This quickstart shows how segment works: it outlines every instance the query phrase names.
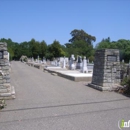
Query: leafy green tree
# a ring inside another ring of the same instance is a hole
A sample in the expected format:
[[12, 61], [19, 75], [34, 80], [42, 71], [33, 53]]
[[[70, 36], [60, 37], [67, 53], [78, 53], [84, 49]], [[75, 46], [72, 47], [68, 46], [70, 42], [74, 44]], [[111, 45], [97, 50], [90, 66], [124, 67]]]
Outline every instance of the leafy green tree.
[[12, 48], [8, 48], [8, 51], [10, 55], [9, 54], [10, 58], [9, 56], [10, 62], [12, 60], [14, 56], [14, 52]]
[[107, 49], [112, 48], [112, 46], [110, 42], [110, 38], [109, 37], [105, 39], [101, 39], [103, 40], [97, 44], [95, 48], [98, 49]]
[[72, 31], [70, 32], [72, 33], [70, 33], [72, 37], [69, 41], [71, 43], [66, 43], [65, 45], [67, 49], [68, 55], [71, 56], [69, 55], [74, 54], [77, 58], [77, 55], [86, 56], [88, 58], [92, 57], [90, 58], [93, 59], [92, 56], [94, 55], [94, 51], [92, 43], [96, 40], [96, 37], [92, 36], [88, 34], [83, 30], [79, 30], [75, 29]]
[[130, 60], [130, 45], [129, 47], [125, 49], [124, 58], [126, 63], [127, 61], [127, 64]]
[[90, 45], [92, 45], [93, 40], [95, 42], [96, 41], [96, 37], [94, 36], [92, 36], [88, 34], [83, 30], [81, 29], [82, 30], [74, 29], [75, 30], [71, 31], [71, 33], [70, 33], [72, 37], [69, 41], [69, 42], [73, 43], [71, 42], [78, 41], [82, 41], [80, 40], [84, 41]]
[[8, 51], [10, 54], [10, 60], [12, 60], [14, 56], [14, 50], [15, 44], [18, 44], [14, 42], [9, 38], [7, 39], [3, 38], [2, 38], [1, 37], [0, 42], [6, 42], [7, 43], [7, 47]]
[[56, 39], [51, 45], [51, 51], [54, 57], [58, 57], [65, 56], [65, 52], [63, 51], [61, 46], [58, 40], [57, 42]]
[[61, 45], [61, 49], [63, 50], [65, 58], [66, 57], [70, 56], [69, 55], [69, 54], [65, 45]]
[[84, 41], [80, 40], [81, 41], [76, 41], [72, 43], [72, 47], [74, 50], [75, 57], [77, 55], [79, 55], [89, 57], [91, 56], [93, 48], [93, 46], [88, 44]]
[[109, 37], [106, 39], [104, 39], [96, 45], [95, 49], [119, 49], [120, 51], [120, 60], [124, 59], [125, 62], [128, 62], [130, 59], [130, 40], [120, 39], [117, 41], [113, 41], [111, 42]]
[[40, 54], [40, 44], [37, 40], [36, 42], [35, 39], [31, 39], [30, 43], [29, 41], [30, 46], [31, 54], [32, 52], [32, 57], [37, 58]]
[[27, 55], [25, 56], [30, 57], [31, 54], [29, 53], [31, 53], [29, 49], [29, 43], [25, 41], [24, 43], [23, 41], [20, 45], [21, 55]]
[[15, 44], [15, 45], [13, 49], [14, 54], [13, 59], [18, 60], [19, 60], [22, 54], [21, 49], [22, 51], [20, 44]]
[[52, 52], [52, 49], [50, 44], [49, 46], [48, 44], [47, 49], [45, 56], [47, 60], [48, 59], [52, 60], [54, 56]]
[[45, 57], [47, 50], [47, 45], [45, 41], [43, 40], [40, 44], [40, 56], [41, 58]]

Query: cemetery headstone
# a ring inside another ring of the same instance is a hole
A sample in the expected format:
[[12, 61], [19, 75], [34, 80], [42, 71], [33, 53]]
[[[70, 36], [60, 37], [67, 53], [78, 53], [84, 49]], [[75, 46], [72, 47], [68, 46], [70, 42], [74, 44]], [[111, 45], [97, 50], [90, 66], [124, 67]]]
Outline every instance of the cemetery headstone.
[[38, 58], [37, 62], [39, 63], [39, 55]]
[[46, 64], [46, 58], [43, 57], [43, 63]]
[[55, 58], [55, 66], [57, 66], [57, 60]]
[[34, 59], [33, 56], [31, 61], [34, 62]]
[[76, 69], [81, 69], [82, 67], [82, 57], [80, 56], [78, 56], [77, 64], [76, 65]]
[[84, 57], [82, 67], [82, 73], [88, 73], [87, 62], [86, 57]]
[[89, 84], [89, 86], [97, 89], [102, 91], [107, 90], [111, 90], [114, 84], [119, 84], [120, 82], [120, 67], [119, 54], [119, 50], [117, 49], [100, 49], [102, 50], [97, 50], [95, 54], [94, 66], [93, 71], [93, 75], [91, 84]]
[[88, 58], [87, 63], [89, 63], [89, 59]]
[[66, 60], [64, 56], [63, 63], [63, 67], [65, 70], [66, 66]]
[[75, 70], [75, 66], [74, 62], [75, 58], [73, 54], [72, 54], [70, 58], [70, 68], [71, 70]]
[[60, 66], [60, 59], [58, 57], [57, 62], [57, 66]]

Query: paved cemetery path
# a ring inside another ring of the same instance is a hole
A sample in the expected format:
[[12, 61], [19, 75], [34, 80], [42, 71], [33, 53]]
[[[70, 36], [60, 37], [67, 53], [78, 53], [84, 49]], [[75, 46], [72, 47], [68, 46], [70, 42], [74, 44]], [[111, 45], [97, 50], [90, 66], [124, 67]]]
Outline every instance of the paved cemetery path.
[[16, 99], [7, 101], [7, 105], [6, 109], [2, 110], [0, 113], [0, 130], [119, 130], [118, 125], [118, 121], [122, 119], [126, 121], [130, 120], [130, 98], [121, 95], [113, 92], [101, 92], [86, 86], [87, 82], [76, 82], [72, 81], [56, 76], [54, 76], [48, 73], [42, 72], [41, 70], [28, 66], [23, 63], [19, 62], [12, 62], [11, 83], [15, 88], [16, 92]]

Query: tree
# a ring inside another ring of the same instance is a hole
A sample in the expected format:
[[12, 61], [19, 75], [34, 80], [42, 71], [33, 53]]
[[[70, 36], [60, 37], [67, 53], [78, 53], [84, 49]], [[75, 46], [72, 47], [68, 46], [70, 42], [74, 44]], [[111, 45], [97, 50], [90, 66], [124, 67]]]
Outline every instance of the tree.
[[35, 39], [31, 39], [30, 43], [29, 41], [30, 46], [31, 54], [32, 52], [32, 57], [37, 58], [38, 55], [39, 57], [40, 53], [40, 44], [37, 40], [36, 42]]
[[71, 33], [70, 33], [72, 37], [69, 41], [71, 43], [66, 43], [65, 45], [67, 49], [68, 55], [71, 56], [69, 55], [74, 54], [77, 58], [77, 55], [84, 56], [86, 56], [88, 58], [92, 57], [90, 58], [93, 59], [92, 56], [93, 58], [94, 51], [92, 43], [93, 42], [97, 39], [95, 37], [88, 34], [83, 30], [79, 30], [75, 29], [76, 30], [71, 31]]
[[54, 57], [53, 53], [52, 52], [52, 48], [50, 44], [49, 46], [48, 44], [47, 49], [45, 56], [47, 60], [48, 59], [52, 60]]
[[52, 44], [50, 45], [48, 45], [47, 53], [46, 54], [46, 58], [51, 59], [63, 56], [67, 55], [66, 54], [64, 50], [63, 52], [63, 48], [62, 50], [63, 47], [60, 45], [59, 41], [54, 40]]
[[42, 59], [45, 55], [47, 50], [47, 45], [45, 41], [43, 40], [40, 44], [40, 56]]
[[16, 60], [19, 60], [22, 54], [21, 49], [22, 51], [20, 44], [15, 44], [14, 49], [13, 47], [14, 56], [12, 58]]
[[84, 41], [90, 45], [92, 45], [93, 40], [95, 42], [96, 41], [96, 37], [94, 36], [92, 36], [88, 34], [83, 30], [81, 29], [82, 30], [73, 29], [75, 30], [71, 31], [71, 33], [70, 33], [72, 37], [72, 38], [68, 41], [72, 43], [72, 42], [76, 41], [80, 41], [80, 40]]
[[8, 51], [10, 54], [10, 60], [12, 60], [15, 54], [14, 53], [14, 49], [16, 44], [19, 44], [14, 42], [9, 38], [7, 39], [3, 38], [2, 38], [1, 37], [0, 42], [6, 42], [7, 43], [7, 47]]
[[68, 57], [69, 54], [65, 45], [61, 45], [61, 48], [64, 52], [64, 56]]
[[113, 41], [111, 42], [109, 37], [105, 39], [104, 39], [100, 42], [97, 44], [95, 49], [119, 49], [120, 53], [120, 60], [124, 59], [125, 62], [128, 62], [130, 59], [130, 40], [120, 39], [117, 41]]
[[106, 48], [110, 49], [108, 48], [113, 48], [110, 42], [110, 37], [109, 37], [105, 39], [101, 39], [103, 40], [97, 44], [95, 48], [98, 49], [108, 49]]
[[10, 55], [9, 56], [10, 62], [14, 56], [14, 52], [12, 48], [8, 48], [8, 51]]
[[130, 45], [129, 47], [125, 49], [124, 58], [125, 56], [125, 62], [127, 62], [127, 64], [130, 60]]
[[54, 57], [58, 57], [65, 56], [65, 53], [62, 49], [61, 45], [60, 45], [59, 41], [54, 40], [54, 41], [51, 45], [51, 51]]
[[21, 52], [21, 56], [23, 55], [27, 55], [25, 56], [29, 57], [31, 56], [31, 53], [29, 49], [29, 43], [25, 41], [19, 44], [21, 45], [19, 45]]

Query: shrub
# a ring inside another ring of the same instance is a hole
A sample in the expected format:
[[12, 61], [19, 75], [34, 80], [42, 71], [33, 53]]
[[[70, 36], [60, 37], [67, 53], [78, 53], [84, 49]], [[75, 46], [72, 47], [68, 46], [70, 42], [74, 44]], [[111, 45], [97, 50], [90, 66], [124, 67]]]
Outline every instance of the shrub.
[[123, 88], [123, 94], [125, 94], [130, 95], [130, 77], [126, 77], [122, 80], [121, 85], [125, 86]]

